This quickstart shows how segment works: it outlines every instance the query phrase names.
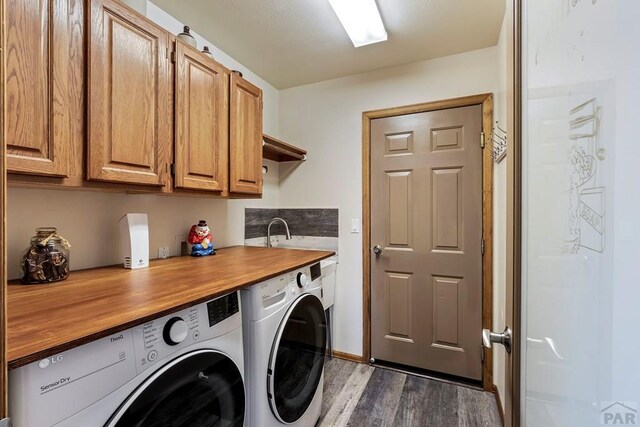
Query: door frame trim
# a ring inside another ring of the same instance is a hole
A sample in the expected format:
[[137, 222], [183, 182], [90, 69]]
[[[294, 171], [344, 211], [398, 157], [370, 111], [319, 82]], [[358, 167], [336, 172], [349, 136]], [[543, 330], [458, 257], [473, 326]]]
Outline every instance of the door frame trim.
[[[362, 235], [363, 277], [363, 363], [368, 363], [371, 356], [371, 265], [370, 261], [371, 203], [370, 181], [371, 177], [371, 152], [370, 148], [371, 128], [371, 120], [432, 111], [478, 105], [482, 105], [482, 127], [486, 142], [482, 157], [482, 219], [485, 250], [482, 262], [483, 267], [482, 308], [482, 328], [492, 329], [493, 297], [493, 162], [491, 146], [493, 122], [493, 93], [481, 94], [397, 107], [363, 112], [362, 117]], [[483, 349], [482, 385], [485, 391], [491, 391], [493, 387], [493, 355], [491, 349]], [[479, 334], [477, 344], [481, 346], [481, 338]]]
[[506, 323], [511, 323], [512, 335], [512, 352], [505, 359], [505, 396], [503, 396], [504, 426], [519, 426], [522, 410], [521, 384], [522, 338], [522, 315], [521, 311], [522, 291], [521, 287], [522, 261], [522, 133], [523, 116], [522, 112], [523, 84], [523, 20], [524, 2], [520, 0], [508, 1], [505, 19], [507, 19], [507, 86], [506, 90], [507, 104], [507, 140], [510, 141], [507, 153], [507, 180], [506, 197], [507, 201], [506, 224], [506, 307]]
[[4, 0], [0, 0], [0, 425], [8, 415], [8, 391], [7, 384], [8, 380], [7, 355], [7, 270], [6, 251], [7, 247], [6, 236], [7, 195], [6, 148], [6, 132], [4, 122], [6, 100], [5, 99], [5, 31], [5, 10], [6, 4]]

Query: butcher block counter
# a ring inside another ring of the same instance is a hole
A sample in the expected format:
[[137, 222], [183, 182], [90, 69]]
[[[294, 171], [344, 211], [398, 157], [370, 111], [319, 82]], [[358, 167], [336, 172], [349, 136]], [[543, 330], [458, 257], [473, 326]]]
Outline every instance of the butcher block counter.
[[120, 265], [72, 272], [67, 280], [45, 285], [23, 285], [18, 282], [8, 282], [8, 323], [7, 340], [9, 368], [15, 368], [182, 309], [263, 281], [332, 256], [334, 252], [239, 246], [218, 250], [216, 256], [202, 257], [180, 257], [151, 261], [150, 267], [136, 270], [125, 269]]

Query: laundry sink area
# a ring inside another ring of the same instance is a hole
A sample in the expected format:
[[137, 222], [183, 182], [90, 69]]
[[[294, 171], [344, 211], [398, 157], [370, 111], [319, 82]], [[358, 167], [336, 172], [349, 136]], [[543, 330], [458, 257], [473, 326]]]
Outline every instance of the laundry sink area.
[[332, 251], [337, 254], [329, 259], [338, 262], [338, 238], [339, 222], [338, 209], [322, 208], [297, 209], [293, 208], [245, 208], [245, 245], [263, 247], [267, 246], [291, 249], [322, 250]]
[[[330, 250], [335, 252], [337, 254], [331, 257], [331, 261], [338, 261], [337, 246], [337, 238], [328, 238], [308, 236], [298, 236], [292, 235], [290, 239], [286, 239], [286, 235], [276, 235], [271, 237], [271, 247], [278, 248], [311, 250]], [[245, 246], [267, 247], [267, 237], [258, 237], [260, 238], [246, 239], [245, 242]]]

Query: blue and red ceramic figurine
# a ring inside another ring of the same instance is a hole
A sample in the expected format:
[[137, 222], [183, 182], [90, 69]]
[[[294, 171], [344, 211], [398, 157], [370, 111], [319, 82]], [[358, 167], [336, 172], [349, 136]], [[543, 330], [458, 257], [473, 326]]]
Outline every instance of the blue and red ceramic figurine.
[[212, 240], [213, 240], [211, 232], [205, 220], [201, 220], [196, 224], [191, 227], [188, 237], [188, 242], [192, 256], [202, 256], [215, 255], [215, 253]]

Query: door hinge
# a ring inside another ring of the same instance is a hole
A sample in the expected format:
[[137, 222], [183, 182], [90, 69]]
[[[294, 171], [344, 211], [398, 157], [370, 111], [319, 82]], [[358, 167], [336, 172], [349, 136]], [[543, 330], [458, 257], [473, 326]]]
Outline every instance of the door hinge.
[[10, 427], [11, 425], [11, 419], [9, 418], [4, 418], [0, 420], [0, 427]]
[[480, 146], [481, 148], [485, 148], [485, 136], [484, 132], [481, 132], [480, 137]]
[[484, 255], [485, 251], [485, 246], [484, 239], [482, 239], [481, 242], [481, 255]]
[[170, 172], [172, 176], [175, 176], [175, 165], [173, 162], [170, 166]]

